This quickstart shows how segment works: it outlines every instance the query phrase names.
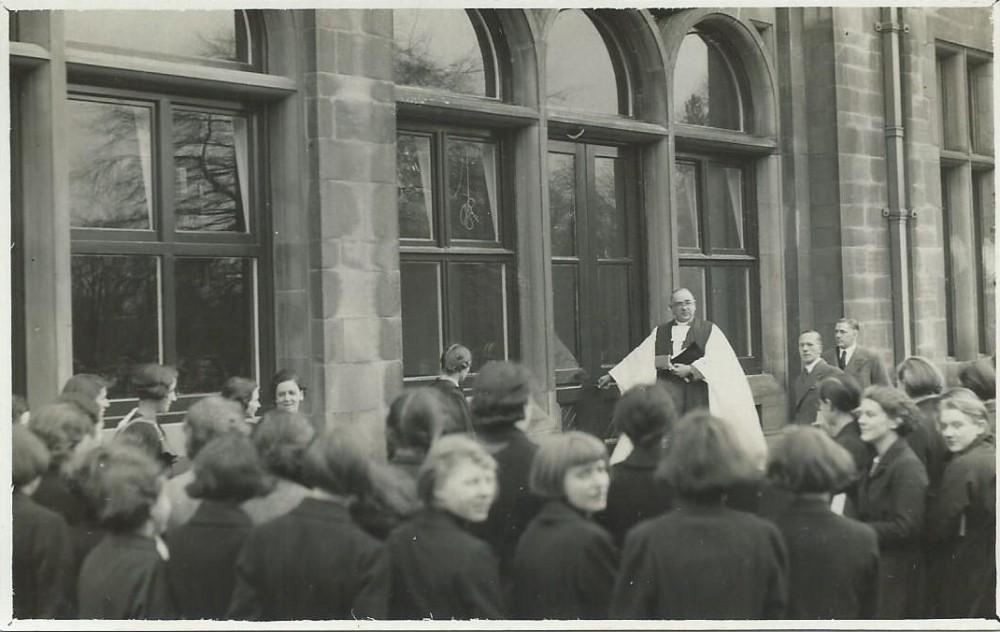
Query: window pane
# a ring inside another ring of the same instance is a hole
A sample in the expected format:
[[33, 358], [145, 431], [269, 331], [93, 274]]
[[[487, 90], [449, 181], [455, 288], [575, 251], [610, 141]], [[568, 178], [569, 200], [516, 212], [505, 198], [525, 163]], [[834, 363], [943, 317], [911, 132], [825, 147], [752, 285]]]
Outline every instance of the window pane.
[[179, 371], [179, 389], [184, 393], [204, 393], [219, 391], [226, 379], [231, 376], [252, 377], [256, 375], [254, 356], [256, 344], [254, 328], [255, 301], [253, 260], [244, 258], [183, 258], [176, 259], [175, 269], [176, 285], [176, 325], [177, 367]]
[[995, 294], [996, 290], [995, 267], [996, 248], [995, 237], [995, 218], [994, 171], [974, 173], [975, 180], [974, 200], [976, 215], [977, 240], [980, 244], [981, 303], [983, 311], [980, 326], [982, 332], [980, 346], [983, 353], [992, 354], [995, 350], [996, 318], [995, 309]]
[[598, 258], [628, 257], [626, 222], [626, 214], [624, 171], [624, 166], [621, 160], [610, 158], [596, 157], [594, 163], [595, 175], [594, 180], [595, 194], [593, 220], [596, 224], [594, 232], [595, 251]]
[[152, 211], [153, 189], [151, 147], [151, 108], [132, 105], [69, 100], [70, 121], [68, 126], [71, 221], [72, 227], [148, 229], [153, 228]]
[[732, 68], [719, 48], [698, 33], [689, 33], [682, 42], [674, 72], [674, 116], [677, 121], [690, 124], [737, 130], [743, 130], [741, 97]]
[[728, 267], [712, 267], [711, 272], [711, 303], [708, 318], [717, 324], [725, 334], [737, 355], [743, 357], [753, 355], [751, 345], [750, 320], [749, 279], [748, 270], [744, 268]]
[[248, 123], [247, 118], [213, 113], [175, 110], [173, 116], [176, 228], [185, 231], [210, 231], [247, 232], [248, 186]]
[[628, 112], [620, 103], [618, 81], [607, 45], [591, 19], [582, 10], [567, 10], [559, 12], [547, 41], [547, 59], [546, 68], [548, 88], [547, 100], [550, 105], [615, 115]]
[[576, 201], [575, 156], [571, 154], [549, 153], [548, 173], [552, 252], [552, 256], [576, 256]]
[[499, 233], [497, 219], [497, 148], [495, 144], [451, 139], [448, 143], [447, 161], [448, 177], [448, 211], [452, 239], [497, 241]]
[[148, 256], [108, 256], [74, 255], [71, 259], [73, 339], [73, 373], [92, 373], [115, 378], [115, 383], [108, 392], [111, 397], [133, 397], [127, 380], [133, 365], [160, 361], [158, 288], [159, 284], [158, 258]]
[[698, 314], [702, 317], [707, 317], [705, 311], [709, 307], [705, 300], [706, 292], [705, 269], [700, 267], [686, 266], [680, 268], [679, 274], [680, 278], [678, 288], [688, 288], [692, 293], [697, 303]]
[[992, 63], [971, 64], [970, 58], [969, 79], [969, 92], [970, 98], [969, 111], [973, 150], [977, 154], [989, 155], [993, 154], [993, 113], [992, 102], [993, 96]]
[[708, 174], [708, 227], [712, 250], [744, 249], [743, 184], [743, 176], [742, 169], [709, 163]]
[[577, 268], [575, 264], [564, 265], [553, 264], [552, 268], [553, 280], [553, 298], [555, 331], [556, 335], [555, 344], [555, 357], [556, 369], [570, 369], [579, 367], [578, 320], [578, 291]]
[[439, 374], [439, 358], [442, 348], [441, 339], [439, 266], [435, 263], [400, 262], [404, 375], [407, 377]]
[[620, 265], [599, 265], [598, 270], [599, 304], [597, 318], [597, 325], [599, 333], [599, 356], [601, 365], [616, 364], [631, 350], [630, 341], [630, 315], [632, 307], [630, 299], [629, 267]]
[[429, 87], [482, 96], [496, 96], [495, 86], [487, 85], [488, 69], [492, 64], [492, 52], [481, 50], [479, 38], [467, 12], [461, 9], [409, 10], [393, 10], [394, 42], [394, 77], [397, 84]]
[[448, 266], [448, 304], [450, 323], [449, 341], [463, 344], [471, 350], [473, 357], [472, 371], [476, 371], [489, 360], [507, 360], [505, 267], [498, 263], [453, 263]]
[[71, 42], [109, 47], [159, 55], [229, 61], [249, 61], [246, 49], [247, 29], [241, 12], [214, 10], [183, 11], [89, 10], [85, 11], [65, 11], [66, 40]]
[[697, 173], [697, 165], [693, 163], [677, 163], [675, 182], [675, 200], [677, 211], [677, 240], [680, 247], [700, 248], [700, 240], [698, 214], [698, 195], [699, 191]]
[[397, 173], [399, 228], [401, 238], [433, 239], [432, 195], [433, 183], [431, 160], [431, 137], [399, 134], [397, 138]]

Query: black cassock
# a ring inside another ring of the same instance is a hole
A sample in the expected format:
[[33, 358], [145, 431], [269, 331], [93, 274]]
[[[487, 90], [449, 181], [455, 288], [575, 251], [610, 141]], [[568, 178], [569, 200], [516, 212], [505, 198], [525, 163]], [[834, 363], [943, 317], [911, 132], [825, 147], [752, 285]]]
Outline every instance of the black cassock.
[[[657, 381], [665, 387], [681, 414], [699, 407], [709, 408], [708, 384], [702, 380], [692, 380], [688, 382], [665, 370], [657, 370]], [[684, 364], [688, 364], [704, 356], [704, 351], [707, 347], [709, 337], [712, 331], [712, 322], [700, 319], [692, 319], [680, 356], [685, 360]], [[659, 326], [656, 333], [655, 352], [657, 356], [663, 355], [674, 357], [671, 340], [673, 327], [677, 324], [674, 319], [666, 324]]]

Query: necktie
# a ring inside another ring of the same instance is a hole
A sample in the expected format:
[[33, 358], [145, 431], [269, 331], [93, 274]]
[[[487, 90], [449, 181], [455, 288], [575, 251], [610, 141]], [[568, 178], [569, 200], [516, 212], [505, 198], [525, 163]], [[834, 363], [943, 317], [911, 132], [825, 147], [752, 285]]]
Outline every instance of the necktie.
[[841, 370], [844, 370], [846, 367], [846, 351], [842, 349], [839, 352], [838, 361], [838, 365]]

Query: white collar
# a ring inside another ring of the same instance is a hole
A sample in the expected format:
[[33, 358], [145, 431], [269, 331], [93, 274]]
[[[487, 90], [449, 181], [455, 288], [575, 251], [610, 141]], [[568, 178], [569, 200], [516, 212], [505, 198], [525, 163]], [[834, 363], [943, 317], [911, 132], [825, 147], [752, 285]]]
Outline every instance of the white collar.
[[[847, 348], [842, 350], [845, 354], [846, 359], [850, 359], [854, 354], [857, 347], [857, 342]], [[842, 351], [839, 348], [838, 351]]]
[[820, 361], [820, 358], [817, 358], [817, 359], [808, 365], [804, 367], [807, 372], [811, 374], [812, 371], [815, 367]]
[[460, 385], [459, 381], [449, 375], [442, 373], [438, 378], [443, 379], [453, 383], [456, 386], [460, 386]]

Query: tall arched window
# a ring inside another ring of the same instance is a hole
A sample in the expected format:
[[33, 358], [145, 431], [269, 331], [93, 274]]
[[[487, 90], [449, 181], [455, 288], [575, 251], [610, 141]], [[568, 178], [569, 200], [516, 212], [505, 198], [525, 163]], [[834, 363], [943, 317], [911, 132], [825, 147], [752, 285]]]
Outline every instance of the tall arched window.
[[606, 26], [581, 10], [564, 10], [558, 14], [547, 39], [548, 53], [546, 63], [548, 105], [576, 110], [615, 115], [631, 115], [630, 82], [618, 45], [610, 35]]
[[741, 84], [741, 73], [727, 54], [722, 44], [705, 31], [695, 30], [684, 38], [680, 48], [674, 74], [674, 120], [681, 123], [743, 131], [747, 129], [747, 113], [748, 107]]

